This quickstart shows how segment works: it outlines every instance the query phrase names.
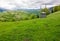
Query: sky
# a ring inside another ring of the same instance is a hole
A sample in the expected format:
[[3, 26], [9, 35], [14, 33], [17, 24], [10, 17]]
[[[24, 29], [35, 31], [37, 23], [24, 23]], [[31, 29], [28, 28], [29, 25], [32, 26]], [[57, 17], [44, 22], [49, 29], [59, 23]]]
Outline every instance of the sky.
[[60, 4], [60, 0], [0, 0], [0, 7], [8, 9], [18, 8], [22, 8], [23, 9], [28, 8], [33, 9], [31, 8], [35, 9], [39, 9], [41, 5], [43, 9], [44, 8], [44, 4], [47, 4], [47, 7], [50, 7]]

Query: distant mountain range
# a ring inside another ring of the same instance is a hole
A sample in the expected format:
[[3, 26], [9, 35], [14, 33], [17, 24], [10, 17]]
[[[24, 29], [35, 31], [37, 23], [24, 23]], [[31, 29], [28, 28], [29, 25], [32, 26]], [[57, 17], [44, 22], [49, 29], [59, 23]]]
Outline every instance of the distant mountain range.
[[[40, 13], [40, 9], [13, 9], [14, 12], [16, 10], [25, 11], [31, 14], [39, 14]], [[9, 11], [9, 10], [4, 8], [0, 8], [0, 12]], [[52, 10], [52, 6], [51, 8], [48, 9], [51, 10]]]
[[3, 12], [8, 10], [4, 8], [0, 8], [0, 12]]
[[[18, 10], [30, 13], [31, 14], [39, 14], [40, 10], [41, 9], [13, 9], [13, 11]], [[8, 9], [0, 8], [0, 12], [9, 11]]]
[[40, 13], [40, 9], [20, 9], [18, 10], [29, 12], [27, 13], [34, 14], [39, 14]]

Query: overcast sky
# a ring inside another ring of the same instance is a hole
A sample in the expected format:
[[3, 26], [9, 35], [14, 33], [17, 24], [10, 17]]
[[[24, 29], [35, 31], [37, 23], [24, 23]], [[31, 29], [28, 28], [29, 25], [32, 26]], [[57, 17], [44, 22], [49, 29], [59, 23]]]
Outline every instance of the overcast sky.
[[[48, 7], [52, 7], [51, 6], [55, 5], [60, 4], [60, 0], [0, 0], [0, 7], [8, 9], [17, 8], [38, 8], [36, 9], [40, 8], [40, 5], [45, 3], [48, 4], [47, 8]], [[42, 7], [44, 7], [43, 5]], [[50, 4], [51, 5], [49, 5], [49, 4]], [[53, 4], [54, 5], [52, 5], [52, 4]]]

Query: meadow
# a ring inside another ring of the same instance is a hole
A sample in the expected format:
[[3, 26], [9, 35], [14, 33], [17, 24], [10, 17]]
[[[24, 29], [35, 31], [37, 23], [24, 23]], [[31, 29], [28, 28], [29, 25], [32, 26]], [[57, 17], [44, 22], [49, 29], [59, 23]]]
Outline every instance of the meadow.
[[49, 15], [45, 18], [40, 18], [28, 20], [21, 21], [11, 22], [0, 22], [0, 41], [60, 41], [60, 11], [53, 13]]

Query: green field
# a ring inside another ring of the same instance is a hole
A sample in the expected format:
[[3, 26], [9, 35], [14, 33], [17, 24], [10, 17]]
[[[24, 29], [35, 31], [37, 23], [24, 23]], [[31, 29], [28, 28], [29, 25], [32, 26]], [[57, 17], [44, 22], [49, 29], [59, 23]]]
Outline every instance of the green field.
[[55, 13], [54, 13], [47, 16], [47, 18], [43, 18], [41, 19], [42, 18], [38, 19], [28, 20], [17, 22], [0, 22], [0, 41], [60, 41], [60, 11]]

